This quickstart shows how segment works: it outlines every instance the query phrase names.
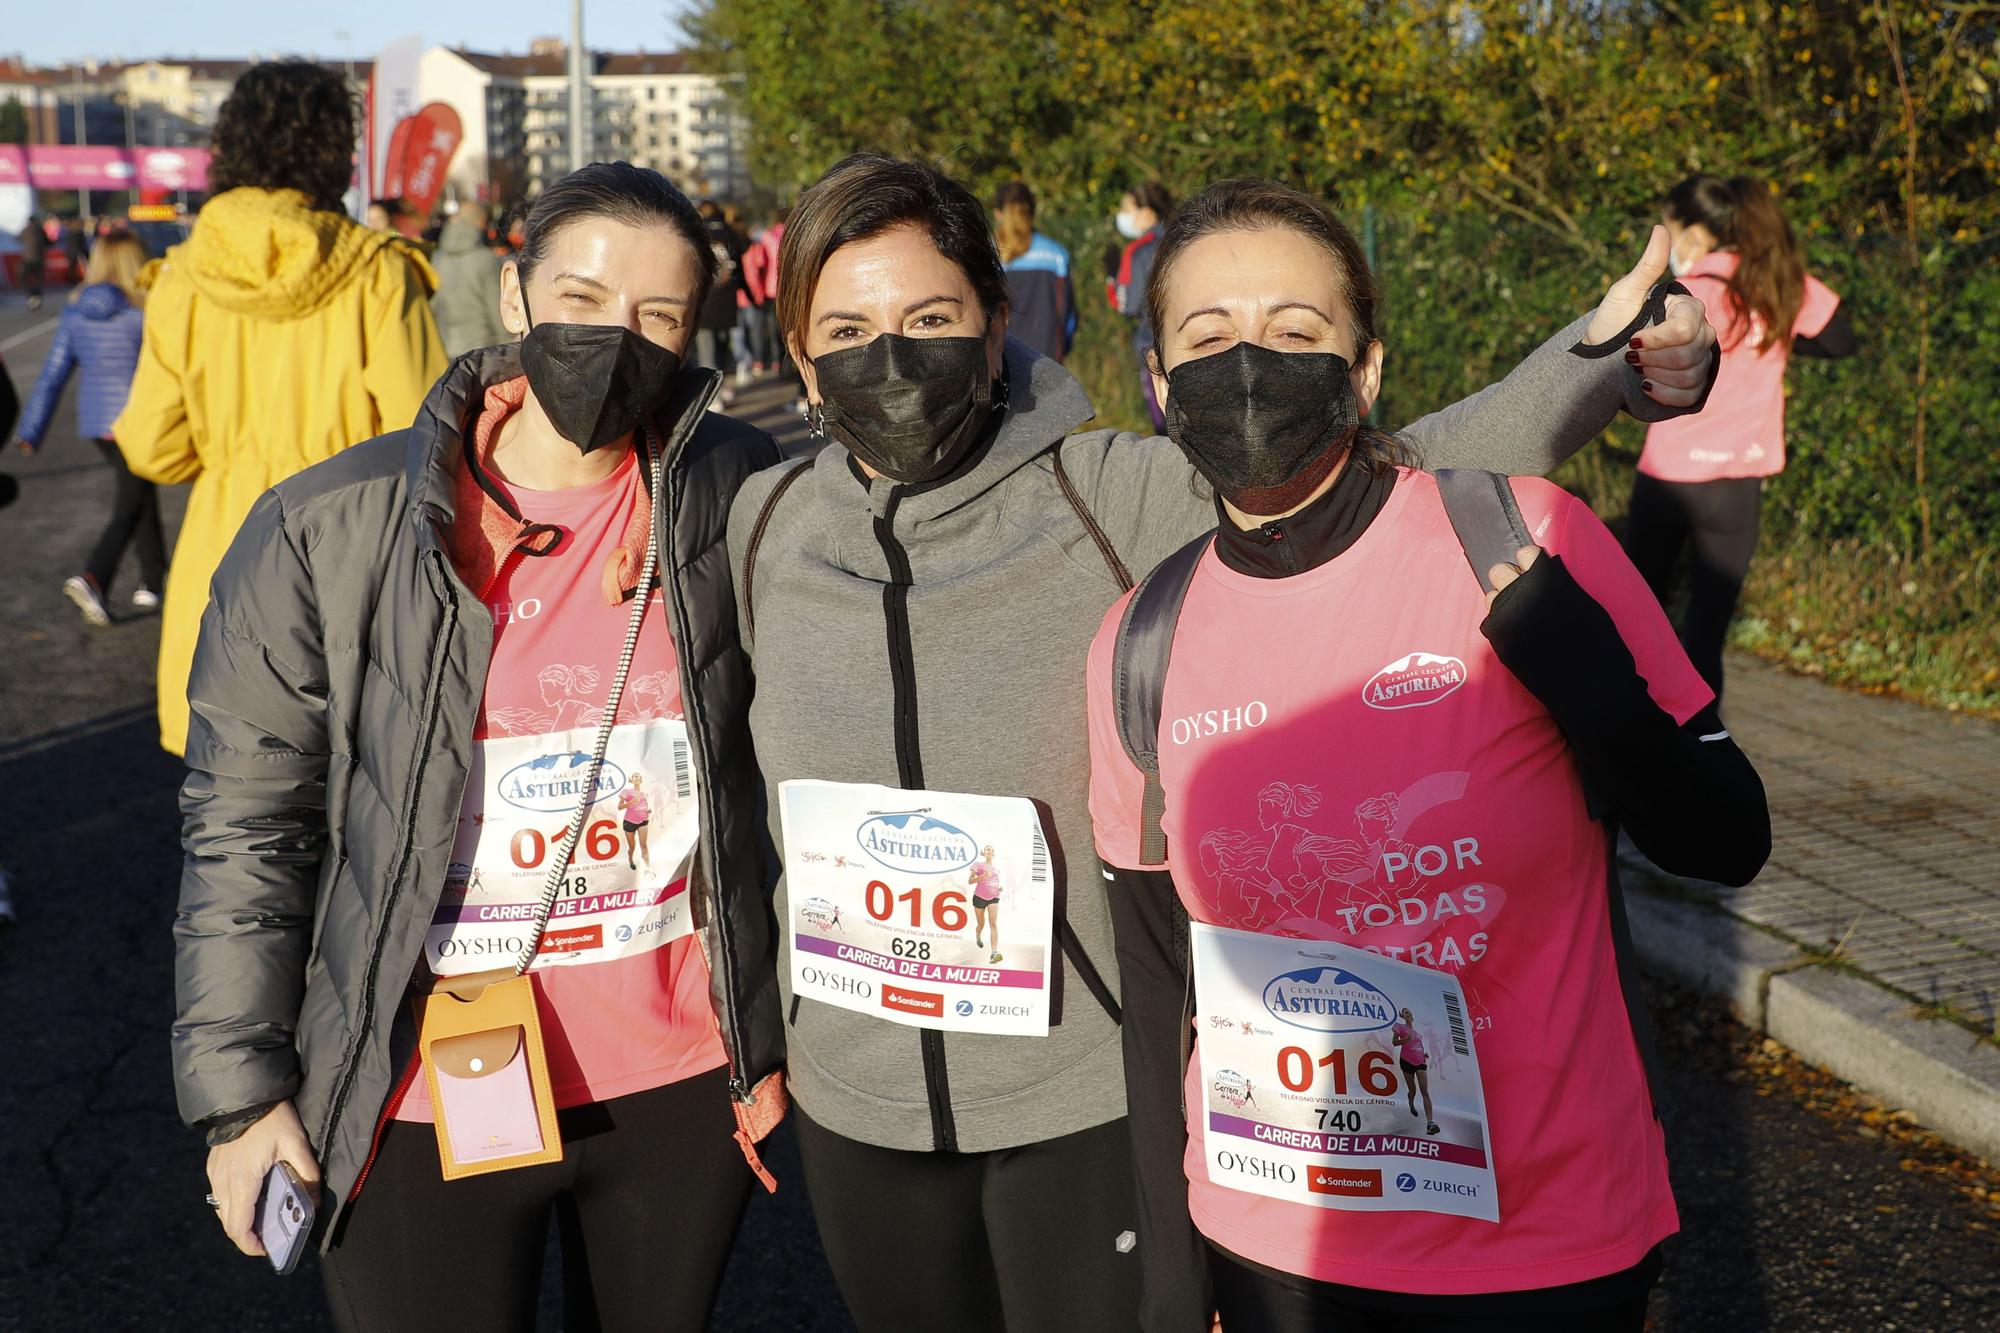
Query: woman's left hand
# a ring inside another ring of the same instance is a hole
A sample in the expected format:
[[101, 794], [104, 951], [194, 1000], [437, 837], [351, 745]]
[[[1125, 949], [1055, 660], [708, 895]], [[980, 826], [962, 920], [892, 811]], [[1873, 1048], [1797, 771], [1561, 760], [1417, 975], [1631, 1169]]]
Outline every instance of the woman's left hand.
[[[1635, 334], [1623, 356], [1644, 378], [1644, 392], [1655, 401], [1670, 407], [1687, 407], [1697, 403], [1708, 380], [1710, 360], [1716, 353], [1716, 334], [1702, 302], [1691, 296], [1671, 293], [1666, 299], [1664, 320]], [[1586, 329], [1583, 342], [1595, 345], [1615, 336], [1638, 316], [1654, 286], [1668, 274], [1671, 246], [1665, 226], [1655, 225], [1644, 253], [1634, 268], [1610, 287]]]
[[1541, 548], [1532, 545], [1520, 548], [1513, 563], [1493, 565], [1487, 575], [1494, 589], [1485, 596], [1486, 609], [1490, 612], [1499, 594], [1524, 574], [1542, 554]]

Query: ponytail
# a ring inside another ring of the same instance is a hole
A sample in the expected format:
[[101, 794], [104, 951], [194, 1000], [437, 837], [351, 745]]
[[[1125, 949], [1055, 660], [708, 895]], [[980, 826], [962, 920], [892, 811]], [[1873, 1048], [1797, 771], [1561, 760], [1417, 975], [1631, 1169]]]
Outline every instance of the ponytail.
[[1727, 286], [1739, 309], [1751, 311], [1763, 319], [1764, 335], [1757, 348], [1760, 352], [1779, 342], [1787, 345], [1804, 297], [1805, 268], [1792, 230], [1769, 187], [1755, 178], [1739, 175], [1728, 182], [1735, 197], [1733, 246], [1740, 261]]
[[1725, 285], [1732, 309], [1724, 335], [1725, 346], [1736, 346], [1750, 333], [1752, 316], [1762, 321], [1763, 333], [1755, 349], [1760, 352], [1781, 341], [1789, 343], [1792, 327], [1804, 298], [1805, 267], [1791, 228], [1769, 187], [1749, 175], [1723, 179], [1703, 173], [1684, 180], [1667, 195], [1664, 208], [1673, 219], [1686, 225], [1701, 224], [1713, 235], [1718, 246], [1734, 251], [1739, 263]]
[[995, 240], [1002, 264], [1008, 264], [1026, 253], [1032, 245], [1036, 200], [1031, 190], [1024, 182], [1014, 181], [1001, 186], [995, 197]]

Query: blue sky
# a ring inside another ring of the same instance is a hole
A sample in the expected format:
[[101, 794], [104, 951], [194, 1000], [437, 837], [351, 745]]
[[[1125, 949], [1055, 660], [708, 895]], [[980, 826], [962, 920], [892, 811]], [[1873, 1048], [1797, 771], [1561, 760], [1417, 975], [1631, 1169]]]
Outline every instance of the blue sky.
[[[296, 6], [227, 0], [182, 4], [167, 0], [97, 0], [82, 12], [54, 2], [7, 3], [8, 16], [0, 26], [0, 54], [19, 55], [32, 64], [62, 63], [85, 58], [130, 59], [169, 54], [225, 58], [285, 54], [367, 57], [387, 42], [415, 33], [432, 42], [522, 53], [533, 37], [568, 33], [569, 0], [341, 0], [331, 5]], [[590, 48], [668, 50], [681, 45], [675, 19], [688, 7], [685, 0], [585, 0], [585, 39]]]

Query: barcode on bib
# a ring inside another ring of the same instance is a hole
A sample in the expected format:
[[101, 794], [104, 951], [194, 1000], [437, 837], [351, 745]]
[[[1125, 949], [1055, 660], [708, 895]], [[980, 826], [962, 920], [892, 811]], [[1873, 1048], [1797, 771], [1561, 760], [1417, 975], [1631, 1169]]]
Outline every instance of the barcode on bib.
[[1458, 1056], [1470, 1056], [1470, 1048], [1460, 999], [1456, 991], [1447, 991], [1442, 994], [1454, 1051]]
[[677, 795], [682, 799], [687, 799], [693, 795], [690, 755], [690, 743], [683, 739], [676, 739], [673, 743], [673, 762]]
[[1046, 844], [1042, 834], [1038, 828], [1034, 835], [1031, 879], [1037, 883], [1047, 882], [1049, 876], [1049, 858]]

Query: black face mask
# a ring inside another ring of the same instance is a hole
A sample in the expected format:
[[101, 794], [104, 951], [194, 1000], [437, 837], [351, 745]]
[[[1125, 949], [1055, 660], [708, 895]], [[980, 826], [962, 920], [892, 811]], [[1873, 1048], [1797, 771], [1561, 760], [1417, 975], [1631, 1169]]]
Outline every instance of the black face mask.
[[532, 392], [558, 433], [586, 454], [629, 435], [662, 406], [681, 364], [677, 355], [620, 326], [545, 322], [533, 324], [521, 343], [521, 361]]
[[1297, 508], [1339, 463], [1360, 420], [1346, 360], [1333, 353], [1278, 352], [1250, 342], [1240, 342], [1225, 352], [1181, 363], [1168, 375], [1169, 397], [1165, 412], [1167, 433], [1223, 498], [1248, 515], [1274, 515]]
[[824, 429], [856, 457], [884, 476], [903, 483], [928, 482], [947, 475], [963, 461], [980, 440], [994, 413], [994, 387], [987, 360], [987, 340], [982, 337], [913, 338], [884, 332], [862, 347], [840, 350], [814, 358]]

